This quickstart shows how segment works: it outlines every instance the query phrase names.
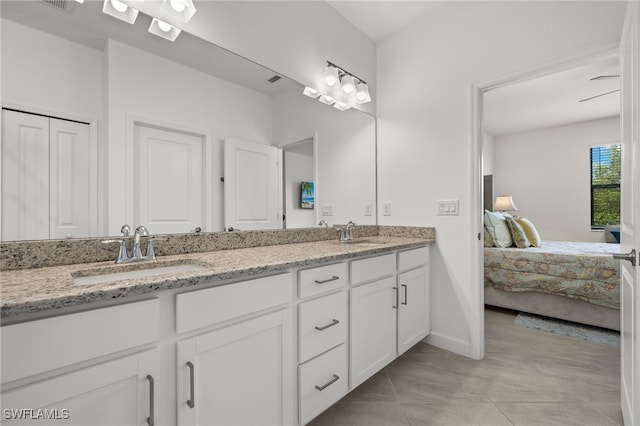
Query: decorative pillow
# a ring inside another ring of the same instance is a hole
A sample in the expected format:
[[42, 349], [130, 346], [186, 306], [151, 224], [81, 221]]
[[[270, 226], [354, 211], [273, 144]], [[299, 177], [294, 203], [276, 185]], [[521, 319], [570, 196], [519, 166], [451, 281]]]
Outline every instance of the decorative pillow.
[[484, 247], [494, 247], [495, 245], [494, 241], [486, 227], [484, 227]]
[[506, 223], [516, 247], [521, 248], [527, 248], [531, 245], [523, 229], [513, 217], [510, 216], [505, 218]]
[[534, 247], [540, 247], [542, 242], [540, 235], [531, 221], [525, 218], [521, 217], [514, 217], [516, 221], [522, 228], [526, 236], [530, 243]]
[[[494, 246], [502, 248], [513, 246], [513, 241], [505, 220], [505, 214], [501, 213], [485, 210], [484, 223], [487, 230], [494, 242]], [[506, 214], [510, 217], [510, 215]]]

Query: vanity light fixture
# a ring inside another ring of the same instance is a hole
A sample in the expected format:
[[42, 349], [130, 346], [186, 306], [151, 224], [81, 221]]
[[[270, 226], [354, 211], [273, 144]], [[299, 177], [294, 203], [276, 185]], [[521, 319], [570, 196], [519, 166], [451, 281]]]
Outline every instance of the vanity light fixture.
[[369, 90], [366, 82], [360, 78], [340, 67], [328, 61], [327, 65], [323, 73], [319, 89], [307, 86], [304, 89], [303, 94], [315, 99], [319, 97], [319, 101], [329, 105], [333, 104], [335, 108], [344, 111], [353, 107], [359, 104], [363, 104], [371, 101]]
[[192, 18], [196, 11], [193, 0], [164, 0], [160, 9], [161, 11], [186, 23]]
[[156, 18], [153, 18], [152, 22], [148, 30], [151, 33], [168, 40], [173, 41], [177, 38], [181, 31], [182, 30], [174, 26]]
[[103, 12], [111, 16], [121, 20], [130, 24], [134, 23], [136, 19], [139, 11], [118, 0], [104, 0], [103, 8]]

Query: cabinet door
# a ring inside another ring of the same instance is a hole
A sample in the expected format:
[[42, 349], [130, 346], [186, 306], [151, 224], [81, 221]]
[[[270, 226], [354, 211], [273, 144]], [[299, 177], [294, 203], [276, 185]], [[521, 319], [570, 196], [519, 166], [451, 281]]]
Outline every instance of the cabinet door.
[[428, 268], [420, 268], [415, 270], [398, 275], [399, 306], [398, 313], [398, 355], [402, 354], [408, 349], [429, 334], [430, 330], [430, 292]]
[[2, 413], [3, 425], [46, 424], [65, 425], [152, 425], [156, 422], [155, 413], [158, 407], [154, 397], [155, 390], [158, 385], [158, 360], [156, 351], [149, 351], [118, 359], [11, 390], [2, 392]]
[[292, 322], [290, 309], [286, 309], [178, 342], [178, 425], [279, 425], [293, 423], [293, 399], [294, 401]]
[[395, 358], [396, 352], [396, 315], [397, 289], [395, 285], [395, 278], [390, 277], [351, 289], [350, 306], [350, 345], [350, 378], [351, 388], [355, 388], [382, 368]]

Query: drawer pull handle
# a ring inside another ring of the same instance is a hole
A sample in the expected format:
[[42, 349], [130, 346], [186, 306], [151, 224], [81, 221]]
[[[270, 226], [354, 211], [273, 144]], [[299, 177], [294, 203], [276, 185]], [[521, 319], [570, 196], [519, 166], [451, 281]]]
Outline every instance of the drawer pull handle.
[[319, 331], [322, 331], [339, 324], [340, 321], [336, 319], [333, 319], [332, 322], [326, 325], [321, 327], [315, 326], [315, 329]]
[[402, 303], [403, 305], [407, 305], [408, 303], [407, 304], [408, 293], [408, 289], [407, 285], [403, 284], [401, 285], [404, 289], [404, 301]]
[[194, 376], [194, 372], [195, 368], [193, 363], [189, 361], [185, 364], [189, 367], [190, 371], [190, 398], [187, 402], [187, 403], [190, 408], [194, 408], [195, 404], [195, 397]]
[[315, 283], [320, 284], [322, 284], [338, 280], [341, 278], [338, 276], [331, 276], [333, 277], [323, 280], [315, 280]]
[[147, 374], [146, 378], [148, 379], [149, 383], [149, 417], [147, 418], [147, 422], [148, 426], [154, 426], [155, 422], [154, 415], [154, 380], [152, 376]]
[[395, 303], [392, 307], [394, 308], [392, 309], [398, 309], [398, 301], [399, 295], [398, 288], [394, 286], [393, 288], [395, 295], [394, 300], [395, 298]]
[[321, 386], [316, 385], [315, 388], [320, 391], [322, 391], [340, 379], [341, 378], [337, 375], [333, 374], [333, 378], [328, 382], [325, 385]]

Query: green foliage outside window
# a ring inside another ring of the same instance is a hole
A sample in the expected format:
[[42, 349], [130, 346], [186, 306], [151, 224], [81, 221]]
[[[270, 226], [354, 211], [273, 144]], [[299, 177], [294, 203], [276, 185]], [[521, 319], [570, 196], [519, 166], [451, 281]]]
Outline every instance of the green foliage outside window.
[[620, 196], [621, 156], [620, 145], [591, 147], [591, 224], [592, 228], [604, 228], [605, 224], [620, 224]]

